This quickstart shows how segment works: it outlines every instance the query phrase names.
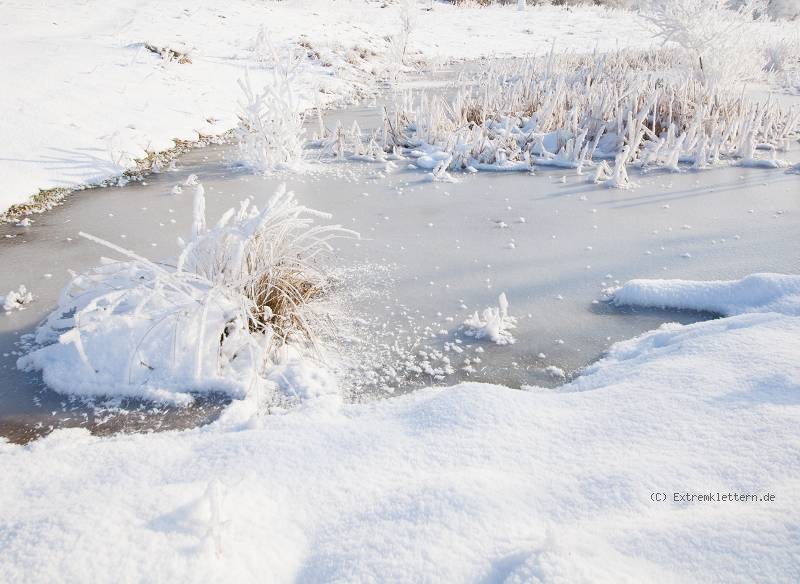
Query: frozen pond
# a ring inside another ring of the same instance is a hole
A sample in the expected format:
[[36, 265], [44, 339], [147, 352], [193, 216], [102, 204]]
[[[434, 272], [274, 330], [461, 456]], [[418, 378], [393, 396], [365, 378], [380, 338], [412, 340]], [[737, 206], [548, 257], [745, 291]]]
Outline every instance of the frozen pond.
[[[37, 297], [26, 310], [0, 316], [0, 434], [21, 442], [56, 426], [87, 425], [97, 432], [184, 427], [214, 419], [225, 399], [206, 399], [185, 410], [127, 401], [93, 408], [46, 390], [37, 376], [16, 371], [16, 342], [51, 310], [72, 269], [79, 272], [97, 264], [100, 255], [114, 255], [77, 235], [82, 230], [160, 260], [176, 254], [176, 237], [190, 231], [192, 188], [174, 196], [170, 190], [193, 173], [205, 184], [209, 221], [247, 196], [262, 204], [284, 181], [304, 205], [333, 213], [334, 221], [362, 233], [362, 240], [341, 240], [334, 258], [341, 275], [332, 312], [334, 334], [328, 334], [332, 358], [351, 400], [370, 399], [433, 384], [448, 385], [467, 379], [521, 387], [527, 385], [554, 386], [598, 358], [612, 342], [631, 337], [669, 321], [692, 322], [712, 315], [673, 311], [619, 310], [597, 301], [603, 288], [634, 278], [730, 279], [761, 271], [800, 272], [800, 177], [777, 170], [729, 168], [679, 173], [630, 174], [639, 187], [628, 191], [597, 187], [572, 171], [538, 171], [537, 175], [490, 173], [457, 176], [457, 184], [428, 182], [423, 171], [378, 163], [311, 163], [308, 173], [265, 178], [254, 176], [237, 167], [235, 147], [217, 146], [193, 150], [179, 159], [175, 168], [121, 188], [91, 189], [68, 198], [64, 205], [34, 218], [32, 226], [0, 225], [0, 293], [25, 284]], [[473, 311], [496, 305], [502, 291], [509, 297], [510, 314], [518, 318], [514, 345], [500, 346], [467, 338], [459, 327]], [[326, 117], [329, 126], [337, 118], [369, 128], [379, 122], [379, 106], [373, 103]], [[448, 361], [453, 373], [443, 371]]]

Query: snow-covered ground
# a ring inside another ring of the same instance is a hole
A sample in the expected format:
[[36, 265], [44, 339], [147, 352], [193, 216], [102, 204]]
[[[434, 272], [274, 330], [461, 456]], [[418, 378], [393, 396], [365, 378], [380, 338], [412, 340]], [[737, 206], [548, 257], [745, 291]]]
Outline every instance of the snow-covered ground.
[[[150, 153], [174, 148], [174, 140], [194, 140], [223, 133], [235, 127], [241, 92], [237, 83], [249, 67], [255, 85], [268, 79], [259, 63], [256, 39], [262, 25], [277, 48], [303, 41], [310, 58], [304, 63], [297, 85], [305, 107], [341, 102], [370, 91], [393, 65], [386, 36], [398, 34], [401, 5], [365, 0], [289, 0], [285, 1], [203, 0], [186, 5], [148, 0], [133, 3], [120, 0], [75, 2], [11, 0], [0, 5], [0, 53], [9, 57], [0, 60], [0, 112], [0, 211], [27, 200], [41, 189], [71, 188], [115, 177]], [[566, 49], [586, 51], [653, 45], [653, 38], [635, 14], [587, 8], [570, 12], [550, 7], [518, 13], [513, 7], [457, 8], [446, 3], [418, 1], [407, 55], [431, 63], [488, 56], [516, 56], [547, 51], [555, 38]], [[191, 63], [169, 62], [147, 49], [145, 44], [187, 53]]]
[[[796, 494], [800, 488], [798, 381], [800, 376], [800, 320], [792, 314], [755, 312], [686, 326], [670, 325], [617, 345], [579, 380], [555, 390], [520, 391], [492, 385], [465, 384], [447, 389], [430, 389], [367, 405], [346, 405], [328, 395], [284, 415], [256, 415], [250, 401], [236, 402], [215, 425], [189, 431], [96, 438], [84, 430], [61, 430], [28, 446], [0, 445], [0, 581], [318, 581], [651, 582], [796, 582], [799, 576]], [[687, 284], [650, 284], [661, 291], [658, 303], [685, 305]], [[720, 285], [696, 286], [708, 300]], [[760, 285], [773, 289], [778, 277], [760, 277]], [[752, 296], [745, 293], [735, 299], [742, 312]], [[786, 291], [799, 285], [795, 277], [781, 280]], [[751, 494], [759, 500], [732, 500]]]

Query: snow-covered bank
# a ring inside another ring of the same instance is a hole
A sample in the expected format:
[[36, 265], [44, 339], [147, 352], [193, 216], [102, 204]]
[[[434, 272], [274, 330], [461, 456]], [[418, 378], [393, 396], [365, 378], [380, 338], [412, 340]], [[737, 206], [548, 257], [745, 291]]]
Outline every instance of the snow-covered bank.
[[[524, 392], [491, 385], [465, 384], [443, 390], [430, 389], [367, 405], [346, 405], [322, 396], [284, 415], [257, 415], [251, 401], [236, 402], [217, 424], [190, 431], [96, 439], [83, 430], [62, 430], [28, 446], [0, 445], [0, 581], [168, 580], [305, 581], [396, 581], [421, 580], [506, 582], [793, 582], [800, 578], [796, 529], [800, 515], [792, 498], [800, 486], [797, 391], [800, 374], [800, 318], [772, 312], [747, 314], [685, 326], [670, 325], [615, 346], [607, 357], [562, 389]], [[772, 500], [729, 501], [727, 495], [773, 495]], [[716, 501], [686, 497], [711, 493]], [[737, 306], [746, 311], [746, 295]]]
[[[266, 79], [255, 42], [262, 24], [277, 47], [300, 43], [308, 56], [297, 82], [305, 107], [345, 100], [360, 94], [393, 63], [388, 37], [396, 34], [400, 25], [400, 5], [364, 0], [315, 0], [271, 2], [201, 0], [187, 8], [148, 0], [132, 4], [118, 0], [75, 3], [49, 2], [32, 3], [17, 0], [0, 5], [0, 53], [14, 56], [0, 61], [0, 77], [5, 81], [0, 97], [0, 210], [25, 201], [40, 189], [73, 188], [115, 177], [152, 153], [173, 148], [175, 139], [193, 141], [204, 135], [219, 135], [234, 127], [240, 91], [237, 83], [248, 66], [255, 86]], [[650, 45], [653, 39], [634, 14], [582, 7], [567, 13], [562, 8], [544, 7], [520, 13], [510, 7], [460, 8], [440, 3], [419, 2], [407, 54], [409, 60], [425, 59], [431, 62], [546, 51], [555, 37], [566, 49], [585, 50]], [[190, 63], [168, 58], [171, 50], [186, 54]], [[155, 55], [147, 46], [165, 50]]]

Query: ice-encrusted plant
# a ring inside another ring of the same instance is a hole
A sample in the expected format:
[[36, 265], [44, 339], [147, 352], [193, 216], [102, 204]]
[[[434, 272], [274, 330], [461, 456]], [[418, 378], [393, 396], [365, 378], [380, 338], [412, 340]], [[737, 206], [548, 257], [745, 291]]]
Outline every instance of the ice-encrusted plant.
[[609, 54], [577, 55], [556, 55], [526, 60], [518, 64], [501, 63], [477, 79], [464, 79], [459, 91], [452, 97], [423, 95], [416, 103], [404, 96], [391, 114], [386, 114], [386, 150], [400, 149], [421, 169], [432, 170], [448, 159], [448, 170], [488, 170], [529, 171], [535, 166], [574, 168], [579, 172], [606, 159], [615, 161], [614, 170], [598, 169], [594, 179], [616, 187], [629, 186], [625, 165], [680, 171], [680, 164], [702, 168], [726, 161], [767, 165], [753, 154], [759, 150], [778, 152], [786, 149], [800, 129], [800, 109], [784, 109], [774, 101], [757, 102], [743, 97], [740, 90], [707, 84], [686, 75], [683, 58], [665, 49], [654, 51], [621, 51]]
[[323, 223], [330, 216], [299, 205], [293, 194], [281, 187], [262, 210], [245, 199], [238, 208], [227, 211], [212, 227], [206, 224], [203, 185], [196, 186], [191, 233], [175, 263], [158, 263], [88, 234], [81, 235], [106, 247], [124, 258], [120, 261], [106, 260], [100, 267], [75, 277], [62, 294], [57, 308], [37, 331], [35, 341], [38, 348], [19, 360], [22, 368], [42, 369], [46, 384], [65, 393], [129, 395], [180, 402], [190, 401], [189, 391], [226, 391], [240, 398], [254, 391], [276, 393], [276, 385], [269, 380], [275, 369], [295, 360], [318, 361], [324, 357], [317, 335], [327, 320], [314, 306], [330, 292], [331, 280], [325, 257], [334, 238], [357, 235], [351, 231]]
[[416, 21], [414, 11], [416, 7], [416, 0], [402, 0], [400, 5], [399, 22], [399, 26], [397, 32], [388, 37], [388, 52], [390, 67], [390, 73], [394, 79], [405, 65], [408, 46]]
[[325, 127], [320, 118], [319, 130], [315, 140], [310, 144], [319, 148], [321, 158], [328, 160], [350, 160], [366, 162], [383, 162], [387, 161], [386, 140], [381, 139], [379, 130], [365, 136], [356, 120], [348, 131], [339, 123], [331, 130]]
[[247, 200], [243, 201], [238, 210], [232, 209], [225, 213], [212, 229], [205, 228], [202, 189], [198, 188], [193, 236], [179, 256], [176, 267], [177, 274], [186, 272], [203, 278], [219, 288], [235, 291], [243, 303], [243, 323], [251, 333], [266, 333], [273, 339], [272, 346], [277, 349], [290, 342], [301, 343], [304, 347], [318, 352], [316, 344], [317, 336], [308, 321], [306, 308], [315, 300], [325, 295], [330, 283], [329, 273], [324, 263], [317, 261], [320, 254], [331, 251], [330, 240], [344, 236], [358, 236], [355, 232], [336, 226], [314, 224], [319, 219], [330, 219], [330, 215], [299, 205], [294, 195], [282, 185], [264, 209], [260, 211]]
[[698, 79], [710, 83], [727, 83], [757, 76], [761, 68], [761, 61], [755, 37], [749, 29], [767, 14], [767, 0], [744, 0], [734, 3], [729, 0], [642, 0], [641, 13], [664, 43], [675, 43], [685, 52]]
[[243, 162], [257, 172], [265, 173], [286, 169], [296, 169], [301, 165], [305, 131], [303, 114], [296, 90], [297, 74], [302, 60], [296, 50], [289, 48], [280, 56], [262, 28], [259, 33], [257, 44], [259, 61], [271, 70], [270, 79], [261, 90], [256, 90], [251, 83], [249, 70], [239, 82], [243, 95], [239, 113], [240, 124], [237, 130], [237, 137]]
[[464, 321], [464, 334], [479, 340], [485, 338], [499, 345], [513, 344], [515, 340], [510, 330], [516, 328], [516, 318], [508, 315], [508, 303], [505, 293], [501, 293], [498, 298], [498, 306], [485, 308], [480, 314], [476, 310], [473, 315]]

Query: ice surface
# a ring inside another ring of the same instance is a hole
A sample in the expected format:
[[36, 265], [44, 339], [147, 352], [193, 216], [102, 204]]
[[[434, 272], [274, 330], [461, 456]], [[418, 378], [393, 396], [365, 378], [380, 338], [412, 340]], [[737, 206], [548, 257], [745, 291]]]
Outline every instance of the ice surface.
[[[107, 252], [76, 236], [85, 230], [156, 260], [177, 253], [176, 236], [190, 231], [193, 187], [184, 187], [180, 195], [170, 194], [174, 186], [204, 181], [208, 215], [215, 218], [247, 196], [262, 205], [285, 179], [303, 204], [333, 213], [334, 220], [362, 233], [364, 240], [340, 242], [336, 254], [341, 281], [337, 303], [329, 308], [341, 334], [327, 341], [336, 351], [340, 387], [349, 399], [362, 400], [431, 385], [476, 380], [513, 386], [553, 386], [561, 381], [545, 369], [554, 366], [571, 375], [599, 357], [613, 342], [628, 338], [668, 321], [691, 322], [711, 315], [610, 305], [602, 302], [603, 290], [631, 278], [729, 279], [763, 271], [788, 272], [800, 270], [792, 250], [798, 228], [797, 176], [765, 169], [722, 169], [674, 174], [634, 174], [639, 188], [624, 193], [598, 187], [575, 175], [540, 170], [537, 176], [476, 173], [454, 185], [426, 182], [423, 171], [372, 163], [318, 163], [317, 170], [301, 176], [255, 177], [237, 168], [235, 148], [215, 147], [195, 150], [182, 157], [174, 168], [125, 187], [84, 191], [26, 227], [2, 226], [3, 260], [16, 268], [0, 273], [0, 289], [9, 290], [24, 282], [36, 292], [37, 301], [0, 319], [0, 370], [6, 387], [0, 398], [5, 435], [37, 425], [94, 425], [109, 416], [40, 389], [42, 381], [14, 369], [20, 348], [14, 343], [52, 309], [72, 270], [81, 272], [96, 265]], [[513, 345], [500, 346], [464, 335], [460, 325], [476, 311], [495, 304], [503, 291], [517, 320]], [[378, 124], [377, 108], [366, 105], [325, 120], [331, 126], [338, 117], [349, 127], [355, 117], [365, 130]], [[192, 413], [160, 408], [152, 414], [153, 426], [191, 423]], [[110, 420], [97, 430], [147, 425], [146, 416], [131, 426]], [[208, 420], [207, 404], [197, 403], [197, 421]], [[122, 410], [151, 409], [151, 404], [125, 403]]]

